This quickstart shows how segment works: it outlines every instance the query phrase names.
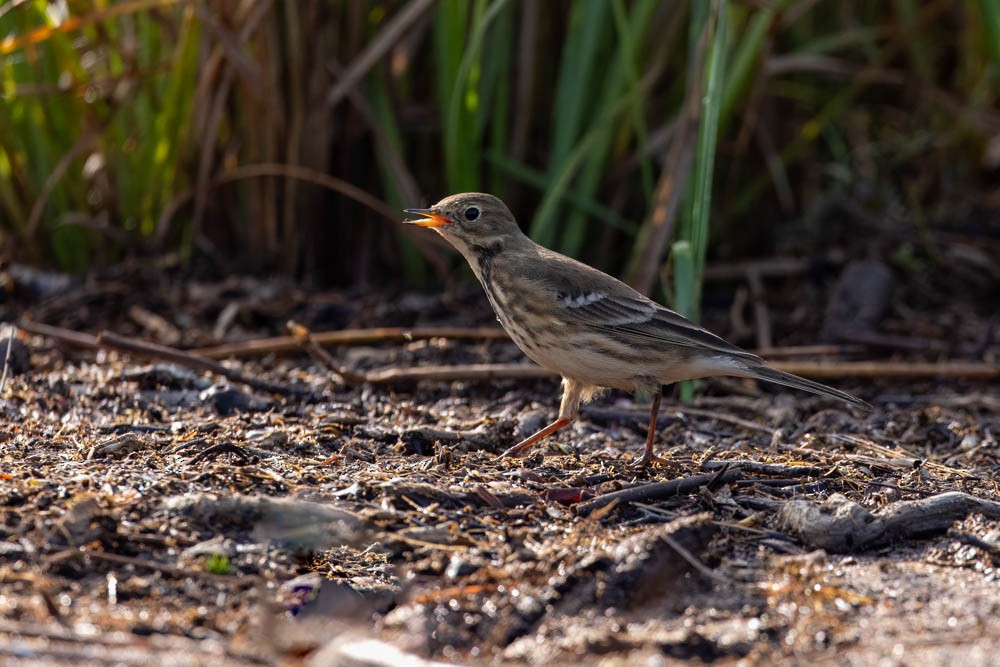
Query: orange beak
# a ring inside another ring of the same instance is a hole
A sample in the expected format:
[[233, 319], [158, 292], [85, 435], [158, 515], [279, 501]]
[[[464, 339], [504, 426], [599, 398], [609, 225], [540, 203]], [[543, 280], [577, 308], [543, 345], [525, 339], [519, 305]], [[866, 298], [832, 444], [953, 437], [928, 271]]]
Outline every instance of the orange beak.
[[439, 227], [445, 225], [451, 224], [451, 221], [441, 215], [437, 209], [418, 209], [412, 208], [410, 209], [403, 209], [405, 213], [425, 216], [421, 219], [413, 220], [403, 220], [404, 224], [412, 224], [423, 227]]

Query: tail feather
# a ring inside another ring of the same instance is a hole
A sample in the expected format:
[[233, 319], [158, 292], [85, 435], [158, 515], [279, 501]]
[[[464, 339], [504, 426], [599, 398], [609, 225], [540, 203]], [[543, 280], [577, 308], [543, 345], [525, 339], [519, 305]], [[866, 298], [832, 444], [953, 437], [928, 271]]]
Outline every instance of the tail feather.
[[860, 406], [868, 410], [872, 410], [874, 406], [852, 395], [826, 385], [766, 366], [752, 366], [747, 369], [749, 377], [809, 392], [814, 394], [827, 396]]

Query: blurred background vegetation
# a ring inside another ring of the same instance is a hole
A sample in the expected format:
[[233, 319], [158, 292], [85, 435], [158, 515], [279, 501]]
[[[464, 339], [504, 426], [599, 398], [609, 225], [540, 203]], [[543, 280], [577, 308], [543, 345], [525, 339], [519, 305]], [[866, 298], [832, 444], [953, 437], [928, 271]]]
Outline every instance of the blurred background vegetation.
[[[828, 242], [842, 232], [837, 216], [900, 225], [918, 247], [932, 227], [969, 225], [1000, 210], [1000, 0], [676, 0], [296, 0], [9, 0], [0, 6], [3, 100], [0, 106], [0, 251], [6, 259], [79, 271], [130, 257], [168, 253], [224, 271], [271, 270], [324, 283], [428, 283], [461, 265], [432, 235], [398, 225], [403, 207], [425, 205], [456, 191], [485, 190], [503, 197], [535, 240], [613, 272], [651, 294], [675, 283], [692, 311], [705, 252], [722, 259], [795, 251], [775, 235]], [[908, 247], [886, 249], [903, 257]]]

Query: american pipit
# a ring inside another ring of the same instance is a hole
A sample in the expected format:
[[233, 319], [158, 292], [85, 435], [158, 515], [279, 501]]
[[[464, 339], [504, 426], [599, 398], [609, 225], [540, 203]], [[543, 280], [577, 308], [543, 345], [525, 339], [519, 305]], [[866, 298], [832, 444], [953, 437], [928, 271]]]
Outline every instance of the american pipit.
[[729, 343], [601, 271], [536, 244], [521, 232], [511, 212], [501, 200], [486, 193], [466, 193], [449, 196], [428, 209], [405, 209], [423, 217], [404, 222], [435, 229], [464, 255], [482, 284], [501, 324], [518, 346], [531, 360], [563, 376], [563, 394], [557, 420], [501, 454], [514, 457], [576, 419], [581, 401], [589, 400], [606, 388], [651, 392], [653, 397], [645, 449], [638, 466], [661, 460], [653, 451], [656, 422], [663, 386], [677, 381], [714, 376], [735, 376], [767, 381], [869, 407], [864, 401], [834, 388], [768, 367], [764, 360]]

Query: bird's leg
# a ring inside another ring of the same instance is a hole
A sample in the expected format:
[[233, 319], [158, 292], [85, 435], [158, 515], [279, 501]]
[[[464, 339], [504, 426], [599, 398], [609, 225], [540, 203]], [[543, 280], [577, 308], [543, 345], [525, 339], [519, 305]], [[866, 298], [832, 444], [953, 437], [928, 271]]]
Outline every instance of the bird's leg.
[[522, 456], [524, 452], [536, 443], [540, 441], [571, 423], [572, 419], [559, 417], [557, 420], [508, 449], [501, 454], [501, 458], [508, 457], [517, 457]]
[[651, 408], [645, 448], [644, 455], [633, 465], [639, 469], [644, 469], [651, 463], [667, 464], [669, 462], [661, 457], [654, 454], [653, 449], [654, 438], [655, 438], [658, 413], [662, 398], [663, 388], [659, 387], [654, 394]]
[[571, 423], [578, 415], [581, 398], [585, 385], [570, 379], [563, 379], [564, 388], [558, 417], [555, 421], [503, 452], [499, 457], [517, 457], [538, 442]]

